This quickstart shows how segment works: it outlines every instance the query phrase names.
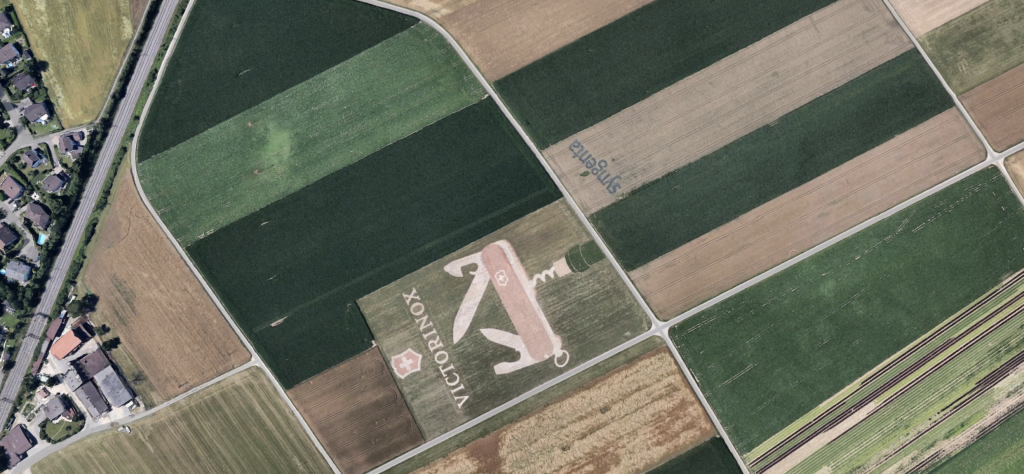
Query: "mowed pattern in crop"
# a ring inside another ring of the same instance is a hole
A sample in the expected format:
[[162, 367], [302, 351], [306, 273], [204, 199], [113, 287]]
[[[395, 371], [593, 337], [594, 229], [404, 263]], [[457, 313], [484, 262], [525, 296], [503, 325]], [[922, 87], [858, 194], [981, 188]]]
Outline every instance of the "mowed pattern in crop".
[[188, 247], [189, 253], [225, 305], [285, 387], [291, 387], [369, 348], [372, 337], [354, 301], [562, 197], [495, 103], [488, 98], [447, 117], [225, 227]]
[[741, 0], [703, 0], [691, 1], [657, 0], [583, 37], [495, 82], [495, 88], [539, 147], [546, 148], [577, 132], [593, 125], [786, 26], [830, 4], [836, 0], [767, 0], [753, 3]]
[[427, 24], [418, 24], [338, 65], [227, 120], [161, 154], [140, 163], [137, 169], [147, 194], [161, 219], [183, 247], [205, 236], [348, 165], [456, 111], [479, 101], [486, 93], [444, 38]]
[[106, 100], [127, 48], [134, 35], [128, 0], [111, 0], [88, 2], [69, 0], [12, 0], [19, 18], [31, 45], [33, 56], [49, 65], [42, 73], [51, 99], [64, 126], [72, 127], [87, 123], [97, 118]]
[[918, 51], [908, 51], [859, 77], [710, 154], [645, 185], [593, 215], [591, 219], [625, 269], [633, 270], [835, 168], [952, 107], [952, 102]]
[[862, 377], [849, 388], [805, 415], [746, 456], [755, 472], [807, 474], [818, 472], [906, 472], [920, 469], [936, 460], [936, 453], [943, 455], [962, 447], [971, 430], [990, 425], [1002, 414], [1023, 403], [1024, 377], [1016, 375], [1024, 362], [1024, 339], [1019, 335], [1024, 323], [1024, 272], [1019, 272]]
[[989, 0], [984, 4], [937, 28], [920, 38], [920, 43], [955, 93], [959, 95], [993, 79], [1024, 62], [1024, 2], [1017, 0]]
[[1024, 213], [1019, 202], [997, 169], [988, 167], [673, 327], [670, 334], [740, 453], [747, 453], [774, 435], [990, 289], [1008, 275], [1024, 267]]
[[30, 469], [37, 474], [136, 474], [219, 473], [325, 473], [331, 470], [271, 382], [259, 368], [251, 368], [215, 384], [144, 419], [131, 423], [132, 433], [127, 435], [110, 430], [76, 443], [46, 457]]
[[196, 135], [297, 85], [414, 25], [417, 19], [354, 1], [314, 0], [197, 0], [193, 5], [165, 71], [144, 123], [138, 147], [138, 160], [144, 161]]
[[582, 131], [544, 150], [544, 156], [585, 214], [592, 214], [644, 184], [688, 164], [773, 121], [911, 49], [913, 45], [884, 4], [876, 0], [840, 0], [796, 22]]

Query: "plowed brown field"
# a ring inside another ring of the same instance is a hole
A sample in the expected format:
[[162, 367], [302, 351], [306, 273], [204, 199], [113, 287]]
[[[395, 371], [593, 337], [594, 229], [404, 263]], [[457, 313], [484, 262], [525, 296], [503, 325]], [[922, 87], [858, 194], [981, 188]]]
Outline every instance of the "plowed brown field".
[[920, 37], [935, 28], [985, 3], [988, 0], [890, 0], [890, 2], [911, 31], [916, 37]]
[[984, 149], [956, 109], [949, 109], [905, 133], [858, 157], [630, 273], [640, 292], [659, 318], [667, 320], [766, 270], [951, 177], [986, 158]]
[[569, 394], [563, 398], [453, 453], [416, 472], [422, 474], [595, 472], [610, 473], [633, 473], [644, 472], [714, 436], [715, 429], [687, 383], [667, 348], [659, 348]]
[[1024, 65], [1020, 65], [962, 95], [961, 100], [995, 151], [1003, 151], [1024, 140]]
[[423, 439], [391, 374], [379, 349], [375, 347], [302, 383], [288, 391], [288, 395], [293, 401], [339, 468], [346, 474], [361, 474], [422, 443]]
[[489, 81], [495, 81], [653, 1], [648, 0], [387, 0], [391, 3], [424, 13], [436, 20], [455, 38]]
[[124, 172], [111, 209], [96, 237], [96, 243], [84, 276], [85, 285], [98, 296], [97, 317], [116, 331], [123, 345], [137, 363], [163, 399], [168, 400], [249, 361], [250, 355], [142, 203], [129, 173]]
[[[912, 43], [883, 3], [875, 0], [840, 0], [603, 121], [545, 150], [544, 155], [584, 212], [589, 215], [610, 204], [619, 196], [700, 158], [753, 131], [912, 48]], [[575, 157], [569, 145], [578, 139], [597, 160], [607, 160], [611, 176], [621, 175], [622, 190], [611, 195], [598, 180], [581, 174], [588, 169]]]

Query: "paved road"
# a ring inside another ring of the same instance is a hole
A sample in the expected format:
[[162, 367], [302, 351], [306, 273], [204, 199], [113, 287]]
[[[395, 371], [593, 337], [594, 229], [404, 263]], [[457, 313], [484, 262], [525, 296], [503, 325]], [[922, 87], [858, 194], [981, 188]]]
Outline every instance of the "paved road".
[[[87, 223], [94, 208], [116, 153], [127, 128], [157, 52], [166, 32], [176, 6], [176, 2], [166, 0], [162, 5], [144, 46], [126, 92], [119, 105], [110, 130], [100, 151], [97, 163], [83, 193], [80, 203], [65, 237], [65, 242], [50, 271], [49, 278], [30, 327], [30, 335], [25, 340], [16, 358], [16, 365], [10, 372], [0, 391], [0, 420], [6, 421], [12, 408], [11, 402], [16, 396], [24, 377], [33, 361], [32, 357], [39, 342], [39, 335], [53, 307]], [[32, 332], [38, 326], [38, 331]]]

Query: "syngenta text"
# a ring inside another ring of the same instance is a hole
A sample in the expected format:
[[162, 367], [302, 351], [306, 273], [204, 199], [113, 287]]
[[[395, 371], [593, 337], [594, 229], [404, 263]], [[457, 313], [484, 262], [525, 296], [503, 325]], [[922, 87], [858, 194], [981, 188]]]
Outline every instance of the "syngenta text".
[[579, 140], [575, 140], [572, 144], [569, 145], [569, 149], [578, 160], [586, 167], [588, 172], [598, 180], [606, 189], [610, 194], [614, 194], [621, 188], [620, 175], [611, 176], [610, 170], [607, 169], [608, 164], [606, 160], [599, 160], [589, 153]]

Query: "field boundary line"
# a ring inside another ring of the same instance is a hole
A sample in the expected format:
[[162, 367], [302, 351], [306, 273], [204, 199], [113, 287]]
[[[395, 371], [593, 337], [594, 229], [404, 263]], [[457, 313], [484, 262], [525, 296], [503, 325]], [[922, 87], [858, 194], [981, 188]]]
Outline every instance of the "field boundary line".
[[[405, 453], [401, 456], [369, 472], [369, 474], [379, 474], [475, 425], [480, 423], [532, 396], [557, 384], [582, 371], [581, 368], [597, 364], [653, 335], [657, 335], [666, 341], [667, 345], [673, 346], [665, 335], [665, 325], [659, 321], [619, 263], [614, 257], [607, 245], [570, 194], [541, 152], [516, 119], [497, 92], [486, 79], [462, 47], [449, 32], [433, 19], [422, 13], [378, 0], [357, 0], [364, 3], [414, 17], [435, 29], [446, 39], [499, 107], [509, 123], [513, 126], [557, 187], [566, 201], [592, 238], [606, 256], [620, 278], [651, 322], [651, 327], [643, 334], [537, 387], [433, 440]], [[705, 412], [710, 418], [744, 474], [751, 473], [729, 437], [686, 366], [680, 364], [680, 370], [684, 373], [691, 388], [697, 395]], [[681, 358], [677, 358], [677, 363], [681, 363]]]
[[971, 128], [980, 140], [990, 158], [996, 158], [996, 153], [982, 132], [961, 102], [959, 98], [953, 91], [932, 60], [925, 51], [897, 11], [892, 5], [889, 0], [882, 0], [885, 5], [900, 26], [929, 66], [943, 87], [951, 97], [954, 103], [957, 108], [967, 121]]
[[250, 362], [261, 369], [271, 382], [292, 413], [296, 417], [308, 436], [335, 474], [341, 474], [340, 470], [298, 410], [288, 397], [287, 393], [276, 378], [270, 371], [247, 337], [240, 329], [228, 312], [219, 298], [200, 273], [197, 268], [159, 217], [142, 188], [138, 173], [137, 150], [141, 130], [172, 56], [192, 10], [197, 0], [187, 0], [188, 4], [185, 9], [169, 44], [154, 81], [152, 90], [141, 113], [129, 151], [132, 177], [135, 186], [145, 207], [188, 267], [251, 356]]

